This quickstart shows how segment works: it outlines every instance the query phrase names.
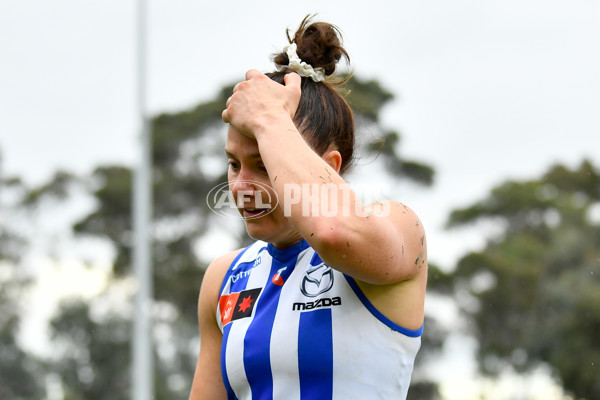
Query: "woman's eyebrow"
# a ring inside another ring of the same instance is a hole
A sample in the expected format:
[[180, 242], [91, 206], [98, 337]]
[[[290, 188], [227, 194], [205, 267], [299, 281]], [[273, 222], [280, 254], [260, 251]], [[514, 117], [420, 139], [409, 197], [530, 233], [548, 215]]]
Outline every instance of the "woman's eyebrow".
[[[256, 152], [258, 153], [254, 153], [247, 155], [247, 158], [252, 159], [260, 159], [262, 158], [260, 154], [260, 153]], [[232, 158], [237, 158], [235, 155], [227, 150], [225, 150], [225, 153], [227, 157]]]

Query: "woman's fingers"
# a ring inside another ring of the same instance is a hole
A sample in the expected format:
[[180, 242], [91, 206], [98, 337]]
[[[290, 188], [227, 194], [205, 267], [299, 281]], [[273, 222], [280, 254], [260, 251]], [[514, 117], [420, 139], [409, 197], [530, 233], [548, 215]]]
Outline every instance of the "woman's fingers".
[[284, 76], [284, 79], [285, 87], [290, 89], [299, 90], [301, 86], [301, 76], [296, 73], [289, 73]]
[[257, 69], [253, 69], [246, 72], [246, 80], [238, 82], [233, 88], [232, 94], [226, 101], [225, 105], [225, 109], [222, 113], [222, 118], [225, 123], [231, 123], [230, 106], [233, 100], [234, 95], [241, 89], [248, 87], [248, 81], [254, 77], [261, 75], [260, 71], [256, 70]]
[[246, 80], [249, 80], [256, 76], [263, 75], [261, 72], [255, 69], [251, 69], [246, 72]]
[[290, 116], [293, 118], [297, 110], [301, 95], [301, 84], [302, 80], [300, 76], [296, 73], [289, 73], [284, 76], [285, 91], [288, 93], [289, 98], [287, 107], [290, 113]]
[[[301, 94], [301, 77], [295, 73], [289, 73], [284, 76], [284, 86], [276, 83], [256, 69], [251, 69], [246, 72], [246, 80], [239, 82], [234, 86], [232, 95], [226, 100], [225, 109], [222, 113], [222, 118], [225, 123], [234, 123], [239, 128], [244, 129], [252, 125], [252, 120], [262, 113], [275, 113], [281, 111], [286, 111], [292, 118], [296, 112]], [[265, 108], [265, 103], [270, 106]]]
[[228, 111], [226, 108], [222, 113], [222, 120], [226, 123], [230, 123], [229, 114], [228, 116]]
[[230, 96], [227, 100], [225, 106], [225, 110], [223, 110], [222, 114], [222, 118], [225, 123], [229, 123], [230, 121], [228, 110], [232, 99], [232, 96]]

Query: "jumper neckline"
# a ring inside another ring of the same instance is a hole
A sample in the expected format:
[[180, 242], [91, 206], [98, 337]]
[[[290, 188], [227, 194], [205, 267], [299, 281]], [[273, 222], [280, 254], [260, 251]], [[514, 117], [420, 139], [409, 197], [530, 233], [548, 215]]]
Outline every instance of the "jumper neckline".
[[304, 250], [309, 247], [309, 244], [303, 239], [298, 242], [284, 249], [280, 249], [276, 247], [272, 244], [268, 242], [267, 250], [271, 256], [280, 262], [284, 263], [297, 256]]

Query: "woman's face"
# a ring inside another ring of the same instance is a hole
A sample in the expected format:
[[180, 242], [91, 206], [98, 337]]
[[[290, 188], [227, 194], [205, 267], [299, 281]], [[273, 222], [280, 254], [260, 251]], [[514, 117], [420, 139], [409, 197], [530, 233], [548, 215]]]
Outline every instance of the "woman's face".
[[278, 205], [277, 196], [272, 187], [268, 173], [261, 159], [257, 141], [242, 134], [230, 126], [228, 133], [225, 149], [229, 161], [228, 176], [229, 188], [237, 204], [239, 213], [244, 219], [248, 233], [253, 238], [269, 242], [278, 247], [284, 248], [299, 241], [301, 237], [284, 215], [282, 205]]

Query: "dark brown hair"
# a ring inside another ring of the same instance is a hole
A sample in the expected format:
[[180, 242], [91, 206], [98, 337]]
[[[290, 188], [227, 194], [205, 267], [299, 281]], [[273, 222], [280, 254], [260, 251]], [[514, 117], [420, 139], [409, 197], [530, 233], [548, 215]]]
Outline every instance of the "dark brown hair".
[[[349, 63], [349, 57], [342, 45], [340, 32], [335, 26], [322, 22], [311, 23], [311, 15], [305, 17], [292, 39], [287, 30], [287, 36], [290, 43], [296, 43], [298, 58], [315, 68], [323, 68], [327, 78], [322, 82], [314, 82], [311, 78], [302, 77], [301, 89], [302, 93], [298, 108], [294, 117], [294, 122], [306, 140], [319, 155], [323, 155], [330, 145], [334, 145], [342, 156], [342, 163], [340, 173], [347, 171], [353, 159], [354, 145], [354, 119], [352, 111], [348, 104], [338, 91], [337, 87], [346, 80], [335, 80], [335, 71], [337, 63], [344, 57]], [[283, 67], [282, 71], [267, 74], [271, 79], [282, 84], [286, 73], [292, 72]], [[281, 67], [289, 64], [289, 59], [285, 52], [274, 55], [274, 62]]]

